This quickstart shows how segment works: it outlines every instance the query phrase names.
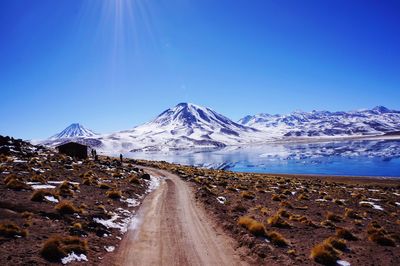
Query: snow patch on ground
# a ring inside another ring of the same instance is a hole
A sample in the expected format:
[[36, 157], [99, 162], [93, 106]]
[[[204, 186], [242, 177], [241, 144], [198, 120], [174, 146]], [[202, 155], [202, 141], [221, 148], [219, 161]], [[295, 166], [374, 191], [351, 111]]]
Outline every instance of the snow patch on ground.
[[36, 190], [39, 189], [53, 189], [57, 187], [53, 185], [43, 184], [39, 184], [41, 185], [31, 185], [32, 188]]
[[[48, 181], [49, 184], [61, 184], [65, 181]], [[69, 184], [78, 185], [81, 183], [77, 182], [68, 181]]]
[[359, 204], [362, 205], [360, 204], [365, 204], [369, 205], [374, 209], [375, 209], [379, 210], [384, 211], [384, 210], [381, 206], [374, 203], [375, 202], [364, 201], [360, 201]]
[[121, 199], [121, 202], [124, 202], [128, 204], [128, 207], [136, 207], [140, 205], [140, 202], [137, 200], [133, 198], [127, 198], [125, 199]]
[[343, 260], [340, 260], [336, 261], [336, 264], [340, 266], [348, 266], [352, 265], [348, 262]]
[[104, 246], [104, 249], [108, 252], [113, 252], [115, 249], [115, 247], [113, 246]]
[[77, 262], [84, 261], [88, 261], [87, 256], [83, 254], [77, 255], [73, 252], [69, 254], [68, 255], [68, 256], [61, 259], [63, 265], [70, 263], [74, 261], [79, 261]]
[[55, 196], [44, 196], [45, 199], [51, 202], [58, 203], [59, 201], [55, 198], [53, 197]]
[[130, 230], [136, 230], [138, 227], [140, 223], [140, 221], [138, 217], [134, 216], [135, 217], [132, 217], [129, 227]]
[[222, 196], [218, 196], [220, 197], [217, 197], [217, 201], [221, 204], [225, 204], [226, 200], [226, 198]]
[[157, 177], [150, 175], [150, 180], [146, 181], [149, 183], [148, 186], [147, 191], [146, 189], [146, 194], [149, 193], [157, 188], [160, 184], [161, 177]]
[[116, 212], [112, 213], [111, 212], [112, 216], [110, 219], [107, 219], [93, 218], [93, 221], [97, 223], [101, 224], [106, 227], [109, 228], [119, 229], [122, 234], [124, 234], [127, 230], [130, 223], [133, 218], [133, 215], [134, 211], [130, 211], [122, 208], [118, 208], [117, 207]]

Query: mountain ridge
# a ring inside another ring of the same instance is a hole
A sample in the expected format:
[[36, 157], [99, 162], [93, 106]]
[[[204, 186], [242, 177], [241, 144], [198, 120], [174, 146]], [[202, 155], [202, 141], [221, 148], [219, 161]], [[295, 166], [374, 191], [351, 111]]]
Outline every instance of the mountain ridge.
[[295, 138], [322, 138], [382, 135], [386, 133], [400, 131], [400, 112], [379, 105], [373, 108], [347, 112], [341, 111], [313, 111], [309, 112], [297, 111], [285, 115], [260, 113], [255, 115], [248, 115], [236, 122], [210, 108], [190, 103], [180, 103], [175, 106], [167, 109], [150, 121], [127, 130], [106, 134], [98, 134], [84, 127], [78, 123], [74, 123], [61, 132], [42, 142], [46, 145], [54, 146], [66, 141], [78, 141], [108, 152], [147, 151], [164, 151], [197, 148], [219, 148], [232, 145], [244, 145], [275, 141], [287, 140]]

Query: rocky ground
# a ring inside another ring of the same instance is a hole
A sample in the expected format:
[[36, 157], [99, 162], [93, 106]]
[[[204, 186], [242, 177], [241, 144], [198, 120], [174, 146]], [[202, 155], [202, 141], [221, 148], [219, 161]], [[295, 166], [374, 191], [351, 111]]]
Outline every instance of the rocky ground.
[[[400, 180], [358, 178], [252, 174], [205, 169], [158, 162], [125, 160], [122, 166], [117, 159], [101, 157], [96, 162], [92, 159], [76, 160], [40, 146], [33, 146], [23, 141], [0, 136], [0, 265], [37, 265], [62, 263], [98, 265], [111, 265], [115, 263], [116, 253], [132, 217], [145, 196], [158, 182], [155, 177], [147, 174], [135, 165], [149, 166], [156, 169], [163, 169], [176, 174], [190, 186], [196, 199], [206, 210], [213, 224], [221, 225], [225, 232], [237, 241], [236, 253], [241, 256], [241, 260], [256, 265], [312, 265], [316, 264], [333, 265], [400, 265]], [[171, 193], [160, 193], [172, 196], [178, 193], [171, 188]]]
[[312, 265], [316, 264], [333, 265], [400, 265], [400, 181], [392, 180], [340, 177], [315, 177], [285, 175], [281, 176], [230, 172], [218, 170], [211, 170], [171, 164], [164, 162], [139, 161], [140, 164], [174, 172], [193, 186], [198, 201], [202, 203], [217, 223], [222, 225], [225, 231], [238, 241], [238, 250], [246, 250], [246, 255], [252, 264], [275, 265]]
[[80, 261], [92, 265], [110, 265], [109, 261], [113, 259], [113, 253], [126, 231], [131, 217], [140, 204], [144, 196], [153, 186], [154, 181], [152, 177], [127, 162], [122, 167], [119, 161], [111, 158], [101, 157], [97, 162], [92, 159], [77, 160], [40, 146], [33, 146], [20, 140], [0, 136], [0, 265], [39, 265], [57, 263], [70, 263], [74, 264]]

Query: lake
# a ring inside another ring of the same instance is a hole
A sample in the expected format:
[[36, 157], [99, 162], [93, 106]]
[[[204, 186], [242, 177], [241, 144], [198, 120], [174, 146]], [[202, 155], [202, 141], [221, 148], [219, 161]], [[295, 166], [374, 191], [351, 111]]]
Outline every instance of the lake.
[[376, 176], [400, 177], [400, 140], [353, 140], [349, 141], [320, 142], [316, 143], [284, 143], [237, 147], [232, 146], [221, 149], [203, 150], [189, 150], [162, 152], [139, 152], [124, 154], [128, 158], [165, 161], [174, 163], [242, 172], [271, 173], [308, 174], [337, 175]]

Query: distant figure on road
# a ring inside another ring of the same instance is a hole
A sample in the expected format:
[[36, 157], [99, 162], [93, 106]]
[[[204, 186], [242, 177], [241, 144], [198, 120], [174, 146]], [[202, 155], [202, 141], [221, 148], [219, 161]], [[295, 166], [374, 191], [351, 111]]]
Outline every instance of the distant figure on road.
[[120, 154], [120, 161], [122, 165], [123, 160], [123, 156], [124, 155]]

